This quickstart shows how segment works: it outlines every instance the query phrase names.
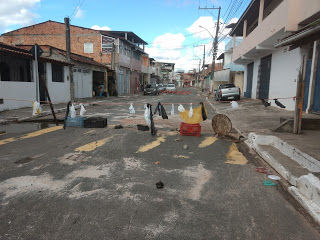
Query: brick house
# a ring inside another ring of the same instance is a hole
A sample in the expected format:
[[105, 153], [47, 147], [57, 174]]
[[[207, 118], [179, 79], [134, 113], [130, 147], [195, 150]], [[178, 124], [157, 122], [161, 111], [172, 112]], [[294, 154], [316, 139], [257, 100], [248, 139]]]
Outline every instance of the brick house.
[[[71, 52], [77, 54], [86, 56], [109, 67], [111, 71], [105, 79], [105, 91], [108, 91], [110, 95], [120, 95], [132, 93], [139, 93], [145, 77], [148, 78], [149, 70], [144, 67], [142, 57], [147, 55], [144, 51], [144, 47], [147, 43], [132, 32], [95, 30], [93, 29], [70, 25], [70, 32]], [[18, 29], [1, 35], [1, 41], [8, 44], [15, 45], [32, 45], [36, 43], [40, 45], [49, 45], [66, 51], [65, 31], [66, 32], [65, 24], [49, 20], [45, 22]]]

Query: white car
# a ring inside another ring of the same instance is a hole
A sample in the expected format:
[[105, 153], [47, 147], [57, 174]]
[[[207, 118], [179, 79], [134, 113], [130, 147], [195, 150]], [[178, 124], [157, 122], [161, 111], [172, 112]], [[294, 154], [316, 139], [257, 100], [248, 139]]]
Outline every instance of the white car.
[[166, 88], [167, 91], [176, 91], [176, 89], [175, 84], [171, 83], [169, 83]]

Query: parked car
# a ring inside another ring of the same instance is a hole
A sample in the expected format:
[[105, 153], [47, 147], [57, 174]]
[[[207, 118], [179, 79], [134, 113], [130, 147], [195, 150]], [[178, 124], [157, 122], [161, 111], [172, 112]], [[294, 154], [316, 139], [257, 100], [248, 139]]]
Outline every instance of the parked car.
[[167, 84], [165, 84], [164, 86], [163, 84], [164, 90], [166, 90], [167, 86]]
[[167, 91], [176, 91], [176, 89], [175, 84], [171, 83], [169, 83], [166, 88]]
[[144, 95], [155, 95], [159, 94], [159, 92], [156, 84], [147, 84], [145, 88], [144, 89]]
[[160, 92], [165, 91], [165, 88], [163, 84], [157, 84], [157, 88], [158, 92]]
[[217, 89], [215, 91], [215, 99], [216, 101], [227, 100], [240, 100], [240, 94], [241, 92], [239, 87], [237, 87], [233, 84], [221, 84], [223, 85], [219, 85]]

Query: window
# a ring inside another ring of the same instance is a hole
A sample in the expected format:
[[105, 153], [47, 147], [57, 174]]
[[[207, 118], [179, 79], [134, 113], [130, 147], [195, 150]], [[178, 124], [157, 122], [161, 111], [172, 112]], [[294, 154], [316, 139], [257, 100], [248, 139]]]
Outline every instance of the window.
[[93, 53], [93, 43], [84, 43], [84, 53]]
[[0, 80], [3, 81], [10, 81], [10, 68], [8, 64], [4, 62], [0, 62]]
[[64, 82], [63, 71], [63, 67], [62, 65], [52, 64], [52, 82]]
[[105, 53], [112, 53], [112, 49], [114, 42], [114, 38], [108, 37], [106, 36], [102, 36], [102, 41], [101, 43], [102, 51], [100, 52]]

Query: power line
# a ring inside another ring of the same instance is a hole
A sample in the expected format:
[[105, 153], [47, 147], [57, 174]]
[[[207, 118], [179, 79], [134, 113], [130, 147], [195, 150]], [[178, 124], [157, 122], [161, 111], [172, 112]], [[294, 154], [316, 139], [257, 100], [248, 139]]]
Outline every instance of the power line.
[[[77, 5], [74, 10], [73, 14], [71, 15], [71, 19], [72, 18], [77, 14], [80, 9], [80, 8], [82, 5], [84, 1], [85, 0], [81, 0], [83, 1], [80, 0], [79, 1]], [[80, 1], [82, 2], [80, 4]]]

